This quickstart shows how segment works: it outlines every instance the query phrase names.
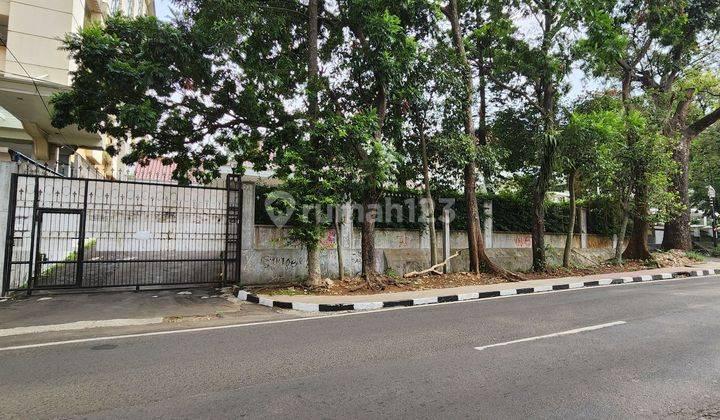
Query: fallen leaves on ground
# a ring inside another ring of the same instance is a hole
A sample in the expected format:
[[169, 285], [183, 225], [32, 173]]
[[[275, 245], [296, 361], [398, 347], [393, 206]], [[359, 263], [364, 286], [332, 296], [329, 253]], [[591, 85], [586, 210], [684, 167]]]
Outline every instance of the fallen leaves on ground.
[[[261, 287], [252, 289], [255, 293], [271, 295], [361, 295], [394, 292], [434, 289], [505, 283], [506, 279], [487, 273], [478, 274], [462, 272], [439, 275], [431, 274], [408, 279], [383, 275], [378, 275], [370, 282], [359, 276], [346, 278], [342, 281], [327, 279], [323, 279], [324, 287], [318, 288], [310, 288], [299, 285], [289, 285]], [[577, 277], [598, 274], [605, 274], [644, 270], [658, 267], [677, 267], [690, 266], [699, 262], [688, 257], [684, 251], [673, 250], [671, 251], [659, 251], [652, 253], [657, 263], [650, 261], [628, 260], [619, 265], [608, 262], [599, 264], [595, 266], [566, 268], [560, 267], [554, 267], [542, 272], [534, 272], [520, 273], [528, 280], [532, 280], [565, 277]]]

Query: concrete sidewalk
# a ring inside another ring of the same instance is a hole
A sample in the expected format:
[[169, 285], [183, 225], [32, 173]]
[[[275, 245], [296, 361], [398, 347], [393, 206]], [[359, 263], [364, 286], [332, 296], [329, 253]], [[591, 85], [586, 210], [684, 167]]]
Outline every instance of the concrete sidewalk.
[[[510, 289], [546, 289], [551, 290], [555, 285], [580, 284], [596, 280], [605, 279], [634, 278], [634, 277], [668, 275], [672, 273], [687, 272], [698, 270], [720, 270], [720, 262], [715, 261], [711, 262], [700, 263], [687, 267], [673, 267], [614, 273], [609, 273], [576, 277], [566, 277], [482, 285], [478, 285], [448, 288], [361, 295], [343, 295], [339, 296], [319, 295], [257, 295], [261, 304], [266, 304], [270, 301], [279, 303], [273, 306], [284, 307], [283, 303], [294, 304], [291, 308], [303, 310], [298, 304], [308, 304], [311, 309], [315, 305], [341, 306], [348, 304], [369, 303], [382, 303], [402, 301], [415, 301], [443, 296], [449, 296], [479, 294], [504, 291]], [[242, 291], [239, 297], [243, 298]]]
[[136, 327], [136, 329], [154, 329], [183, 328], [191, 324], [250, 322], [262, 321], [284, 316], [276, 311], [239, 301], [230, 294], [211, 288], [207, 289], [175, 290], [130, 292], [131, 291], [51, 294], [0, 301], [0, 341], [13, 336], [70, 331], [111, 329], [115, 330], [125, 327]]

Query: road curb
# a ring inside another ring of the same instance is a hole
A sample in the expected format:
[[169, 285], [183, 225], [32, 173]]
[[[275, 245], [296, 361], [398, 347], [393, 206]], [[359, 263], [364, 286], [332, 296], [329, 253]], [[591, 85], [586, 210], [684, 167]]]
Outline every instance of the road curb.
[[531, 287], [498, 290], [494, 291], [470, 293], [388, 301], [364, 302], [328, 304], [277, 301], [258, 296], [238, 288], [233, 293], [238, 299], [270, 307], [310, 312], [362, 311], [384, 308], [416, 306], [461, 301], [479, 300], [504, 296], [538, 293], [603, 286], [646, 282], [677, 278], [693, 278], [720, 274], [720, 269], [707, 270], [677, 271], [676, 272], [650, 275], [600, 279]]

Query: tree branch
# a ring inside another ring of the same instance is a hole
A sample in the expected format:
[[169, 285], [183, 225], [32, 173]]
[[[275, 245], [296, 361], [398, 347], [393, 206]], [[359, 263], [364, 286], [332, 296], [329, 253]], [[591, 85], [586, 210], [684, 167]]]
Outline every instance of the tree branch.
[[545, 117], [547, 117], [547, 114], [544, 108], [536, 101], [525, 92], [520, 89], [511, 86], [501, 81], [495, 77], [488, 74], [487, 77], [494, 83], [503, 89], [522, 97], [526, 100], [535, 108]]
[[713, 111], [707, 114], [703, 117], [697, 120], [686, 129], [684, 135], [691, 138], [695, 137], [701, 133], [712, 125], [720, 119], [720, 106]]

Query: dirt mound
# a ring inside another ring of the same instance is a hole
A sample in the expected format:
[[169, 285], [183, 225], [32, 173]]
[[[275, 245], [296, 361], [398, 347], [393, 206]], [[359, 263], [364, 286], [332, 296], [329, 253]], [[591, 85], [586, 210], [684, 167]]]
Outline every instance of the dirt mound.
[[653, 256], [661, 267], [672, 267], [691, 266], [698, 263], [698, 257], [692, 258], [693, 255], [681, 250], [671, 250], [667, 251], [661, 251], [653, 252]]

